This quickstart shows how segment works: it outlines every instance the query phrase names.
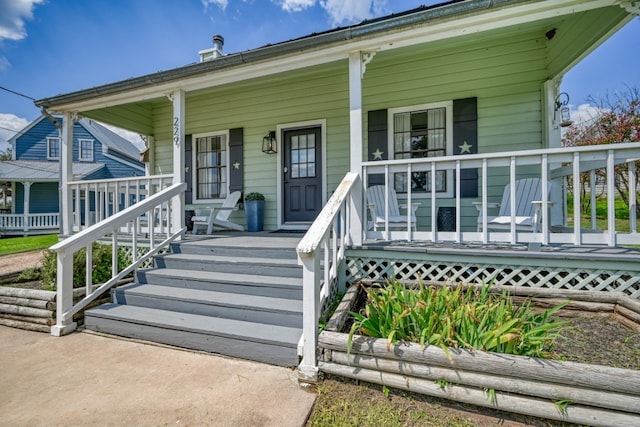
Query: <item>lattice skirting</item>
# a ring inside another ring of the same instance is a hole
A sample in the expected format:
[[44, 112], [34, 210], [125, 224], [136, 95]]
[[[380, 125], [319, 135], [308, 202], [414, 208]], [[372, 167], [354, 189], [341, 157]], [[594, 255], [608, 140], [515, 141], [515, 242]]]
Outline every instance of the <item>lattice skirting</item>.
[[424, 282], [437, 281], [485, 283], [491, 282], [497, 285], [534, 287], [558, 289], [621, 292], [631, 297], [640, 299], [640, 274], [636, 271], [603, 268], [602, 266], [591, 266], [589, 261], [585, 259], [582, 266], [548, 266], [514, 265], [513, 259], [509, 259], [508, 264], [494, 261], [484, 262], [468, 257], [468, 262], [448, 262], [444, 260], [413, 260], [359, 256], [349, 256], [344, 263], [346, 283], [352, 283], [360, 279], [379, 279], [420, 280]]

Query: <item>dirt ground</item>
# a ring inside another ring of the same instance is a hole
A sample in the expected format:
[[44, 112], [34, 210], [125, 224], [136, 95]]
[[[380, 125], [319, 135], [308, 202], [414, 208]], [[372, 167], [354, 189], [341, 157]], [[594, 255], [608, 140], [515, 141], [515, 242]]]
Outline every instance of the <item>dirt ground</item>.
[[41, 265], [41, 261], [43, 256], [43, 251], [40, 250], [36, 251], [5, 255], [0, 256], [0, 275], [23, 271], [25, 269], [35, 267]]

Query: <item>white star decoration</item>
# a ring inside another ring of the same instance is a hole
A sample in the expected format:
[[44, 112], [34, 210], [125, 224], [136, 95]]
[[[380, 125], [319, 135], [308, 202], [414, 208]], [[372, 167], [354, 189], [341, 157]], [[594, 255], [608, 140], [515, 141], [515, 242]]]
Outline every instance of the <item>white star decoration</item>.
[[463, 144], [459, 146], [460, 150], [460, 154], [467, 153], [471, 154], [470, 148], [471, 150], [472, 146], [473, 145], [468, 144], [467, 140], [466, 142], [465, 140]]
[[236, 161], [232, 164], [232, 165], [235, 170], [239, 170], [240, 166], [240, 162]]
[[377, 150], [372, 153], [373, 159], [374, 160], [382, 160], [382, 156], [384, 152], [379, 150], [379, 147]]

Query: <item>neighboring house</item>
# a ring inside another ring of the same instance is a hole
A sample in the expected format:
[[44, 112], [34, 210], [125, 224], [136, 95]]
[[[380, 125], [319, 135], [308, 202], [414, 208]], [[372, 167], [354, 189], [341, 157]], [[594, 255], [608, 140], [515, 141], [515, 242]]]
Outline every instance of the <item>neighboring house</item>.
[[[61, 142], [59, 126], [62, 118], [56, 117], [57, 124], [42, 115], [8, 141], [12, 146], [12, 159], [0, 162], [0, 181], [10, 184], [12, 197], [11, 212], [2, 214], [0, 226], [6, 234], [33, 234], [59, 231], [59, 193]], [[140, 160], [139, 150], [129, 141], [91, 119], [83, 118], [74, 123], [72, 181], [100, 180], [145, 175], [144, 165]], [[93, 202], [90, 210], [95, 208]]]

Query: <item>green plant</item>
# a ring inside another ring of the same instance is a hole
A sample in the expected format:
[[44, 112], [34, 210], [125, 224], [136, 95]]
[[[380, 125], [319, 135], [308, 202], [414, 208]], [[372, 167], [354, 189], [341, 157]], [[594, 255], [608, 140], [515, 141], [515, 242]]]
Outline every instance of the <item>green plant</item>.
[[495, 406], [496, 404], [496, 392], [494, 388], [484, 388], [485, 394], [487, 399], [491, 404]]
[[447, 347], [453, 347], [510, 354], [542, 357], [547, 356], [563, 322], [553, 321], [550, 316], [565, 305], [560, 305], [539, 314], [530, 309], [530, 300], [518, 306], [514, 305], [509, 295], [504, 292], [500, 295], [489, 292], [490, 285], [485, 284], [479, 289], [465, 289], [461, 286], [450, 288], [446, 286], [438, 288], [421, 285], [416, 289], [409, 289], [395, 280], [383, 286], [368, 288], [364, 314], [351, 312], [354, 319], [348, 338], [347, 351], [351, 351], [353, 336], [357, 333], [373, 337], [387, 339], [387, 348], [399, 341], [418, 342], [421, 346], [434, 345], [441, 347], [450, 357]]
[[335, 294], [328, 307], [324, 314], [320, 317], [319, 322], [319, 332], [322, 332], [326, 326], [327, 323], [332, 316], [343, 298], [345, 294], [344, 292], [340, 292]]
[[454, 384], [451, 382], [443, 379], [434, 380], [436, 381], [434, 382], [439, 386], [441, 390], [445, 390], [445, 389]]
[[384, 385], [382, 387], [382, 392], [385, 397], [385, 398], [389, 399], [390, 393], [390, 388], [388, 386]]
[[569, 406], [574, 402], [570, 400], [555, 400], [553, 401], [552, 401], [556, 406], [561, 415], [566, 416], [567, 416], [567, 410]]
[[[103, 245], [95, 242], [92, 246], [92, 284], [98, 284], [103, 283], [109, 280], [112, 276], [112, 249], [110, 245]], [[44, 285], [52, 290], [56, 290], [57, 274], [57, 253], [46, 249], [42, 262], [41, 277]], [[86, 249], [82, 248], [73, 255], [73, 283], [74, 287], [80, 287], [85, 285], [86, 271]], [[119, 248], [117, 253], [118, 261], [118, 271], [124, 269], [130, 261], [124, 249]]]
[[256, 192], [250, 192], [252, 193], [248, 193], [245, 197], [245, 201], [264, 201], [265, 199], [264, 195], [262, 193]]

